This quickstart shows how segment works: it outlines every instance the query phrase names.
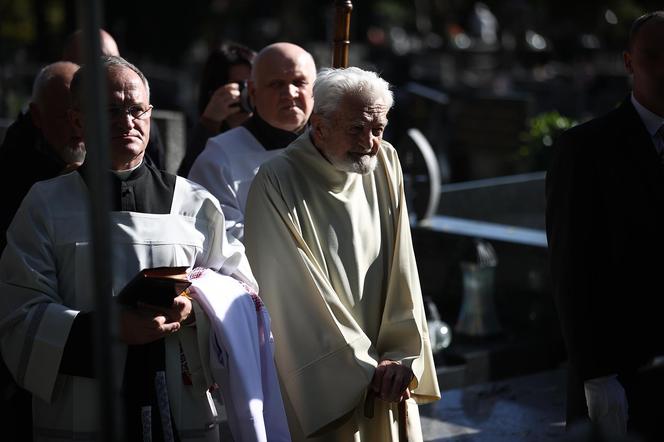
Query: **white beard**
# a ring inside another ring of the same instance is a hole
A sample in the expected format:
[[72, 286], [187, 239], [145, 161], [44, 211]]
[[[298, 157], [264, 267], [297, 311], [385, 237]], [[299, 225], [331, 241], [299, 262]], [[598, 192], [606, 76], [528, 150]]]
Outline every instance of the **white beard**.
[[355, 161], [347, 157], [343, 158], [337, 158], [330, 156], [329, 160], [334, 167], [341, 171], [349, 173], [356, 173], [364, 175], [371, 173], [375, 170], [377, 163], [377, 156], [363, 155], [359, 160]]
[[84, 146], [80, 147], [72, 147], [68, 146], [60, 152], [61, 159], [67, 164], [76, 163], [81, 163], [84, 161], [86, 154], [86, 150]]

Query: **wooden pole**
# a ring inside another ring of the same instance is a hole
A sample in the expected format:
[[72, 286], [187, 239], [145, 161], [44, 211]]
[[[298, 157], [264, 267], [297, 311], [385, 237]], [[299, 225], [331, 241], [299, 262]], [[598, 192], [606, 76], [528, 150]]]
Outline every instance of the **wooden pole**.
[[350, 19], [353, 6], [350, 0], [335, 0], [334, 4], [335, 8], [335, 27], [333, 57], [333, 68], [343, 68], [348, 67], [349, 62], [350, 30]]

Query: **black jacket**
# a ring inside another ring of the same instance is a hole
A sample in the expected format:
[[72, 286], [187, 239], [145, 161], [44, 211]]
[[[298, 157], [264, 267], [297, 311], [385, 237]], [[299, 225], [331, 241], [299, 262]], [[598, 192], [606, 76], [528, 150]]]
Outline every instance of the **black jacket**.
[[4, 141], [0, 147], [0, 162], [5, 171], [0, 177], [0, 188], [2, 188], [2, 214], [0, 218], [0, 232], [2, 236], [0, 240], [0, 250], [4, 249], [6, 240], [5, 233], [15, 213], [24, 197], [35, 182], [52, 178], [60, 174], [66, 165], [55, 152], [53, 148], [47, 143], [39, 129], [33, 125], [29, 112], [21, 112], [15, 122], [11, 124], [7, 130]]
[[604, 116], [568, 130], [556, 140], [553, 160], [546, 178], [546, 226], [549, 246], [554, 295], [569, 358], [568, 422], [586, 413], [583, 380], [610, 374], [629, 375], [657, 354], [664, 354], [664, 332], [661, 319], [664, 294], [664, 167], [660, 162], [650, 136], [628, 98], [624, 103]]

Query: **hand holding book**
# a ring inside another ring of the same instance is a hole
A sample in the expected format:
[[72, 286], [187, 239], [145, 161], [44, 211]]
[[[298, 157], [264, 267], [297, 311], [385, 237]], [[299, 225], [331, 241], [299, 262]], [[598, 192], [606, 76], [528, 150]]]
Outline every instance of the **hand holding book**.
[[185, 291], [191, 284], [188, 278], [188, 267], [183, 266], [181, 267], [163, 267], [147, 268], [142, 270], [127, 283], [117, 296], [117, 301], [124, 305], [135, 306], [139, 303], [168, 308], [172, 306], [174, 299]]

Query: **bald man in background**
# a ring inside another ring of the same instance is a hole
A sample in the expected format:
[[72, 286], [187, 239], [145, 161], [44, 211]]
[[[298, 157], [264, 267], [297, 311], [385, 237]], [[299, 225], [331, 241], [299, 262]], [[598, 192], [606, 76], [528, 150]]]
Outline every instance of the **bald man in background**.
[[205, 149], [192, 165], [188, 178], [201, 184], [220, 200], [226, 220], [227, 230], [242, 241], [244, 234], [244, 214], [248, 191], [252, 181], [261, 164], [274, 156], [303, 133], [313, 108], [313, 96], [312, 89], [316, 74], [315, 62], [310, 53], [295, 44], [280, 42], [264, 47], [257, 55], [253, 63], [251, 79], [248, 83], [248, 92], [254, 111], [253, 116], [242, 125], [209, 139]]
[[[82, 52], [82, 46], [81, 42], [83, 36], [81, 30], [76, 30], [68, 37], [63, 51], [62, 60], [81, 64], [79, 63], [83, 60]], [[109, 33], [103, 29], [100, 29], [100, 33], [101, 55], [108, 56], [118, 56], [120, 55], [117, 43]]]

